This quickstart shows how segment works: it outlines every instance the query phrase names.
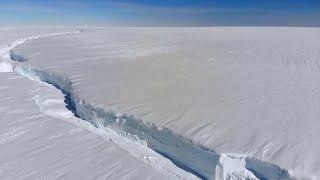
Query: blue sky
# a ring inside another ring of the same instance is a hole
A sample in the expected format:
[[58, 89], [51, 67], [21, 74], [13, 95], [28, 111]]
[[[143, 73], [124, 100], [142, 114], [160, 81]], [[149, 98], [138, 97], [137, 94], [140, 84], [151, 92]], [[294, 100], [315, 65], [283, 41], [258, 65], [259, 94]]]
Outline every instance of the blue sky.
[[221, 0], [49, 0], [0, 0], [0, 25], [20, 25], [30, 24], [35, 25], [39, 24], [44, 25], [63, 25], [67, 24], [74, 25], [88, 25], [145, 26], [244, 26], [268, 25], [277, 26], [320, 26], [320, 0]]

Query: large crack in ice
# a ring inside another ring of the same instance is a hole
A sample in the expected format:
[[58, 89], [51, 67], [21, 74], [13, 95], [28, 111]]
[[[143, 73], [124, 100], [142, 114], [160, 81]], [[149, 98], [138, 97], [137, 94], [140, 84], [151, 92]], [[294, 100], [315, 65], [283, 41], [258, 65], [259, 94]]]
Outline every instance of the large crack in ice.
[[[144, 124], [141, 120], [129, 115], [112, 112], [91, 104], [77, 94], [69, 78], [54, 73], [32, 68], [22, 62], [27, 61], [24, 57], [12, 52], [14, 48], [28, 40], [32, 40], [47, 37], [82, 32], [80, 31], [73, 32], [61, 33], [31, 37], [14, 41], [13, 43], [0, 49], [0, 56], [5, 60], [0, 63], [0, 72], [16, 72], [30, 79], [44, 82], [52, 85], [58, 89], [64, 94], [66, 107], [69, 110], [77, 117], [90, 123], [92, 126], [90, 130], [94, 127], [93, 133], [101, 134], [101, 130], [111, 137], [116, 137], [111, 140], [123, 148], [128, 148], [128, 143], [139, 142], [134, 145], [141, 146], [142, 150], [137, 147], [126, 150], [136, 157], [144, 157], [147, 162], [156, 168], [161, 169], [178, 177], [185, 179], [193, 179], [196, 177], [203, 179], [293, 179], [286, 170], [272, 164], [268, 163], [243, 155], [219, 154], [203, 146], [192, 143], [190, 140], [176, 134], [168, 129], [162, 128], [161, 129], [152, 124]], [[9, 63], [10, 59], [15, 62]], [[190, 175], [191, 172], [195, 176]], [[171, 160], [168, 163], [167, 159]]]

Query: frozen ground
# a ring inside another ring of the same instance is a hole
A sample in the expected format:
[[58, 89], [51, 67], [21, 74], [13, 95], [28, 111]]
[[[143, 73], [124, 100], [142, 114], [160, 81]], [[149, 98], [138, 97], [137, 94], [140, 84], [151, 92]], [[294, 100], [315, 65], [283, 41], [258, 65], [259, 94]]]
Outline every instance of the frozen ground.
[[[318, 118], [320, 114], [319, 105], [319, 88], [318, 79], [320, 67], [320, 28], [268, 28], [86, 28], [82, 33], [45, 37], [26, 41], [11, 52], [11, 58], [19, 62], [14, 63], [15, 71], [32, 79], [38, 79], [53, 84], [71, 99], [70, 108], [76, 115], [97, 127], [111, 128], [129, 139], [134, 137], [147, 142], [149, 148], [171, 160], [179, 167], [200, 177], [221, 179], [234, 178], [289, 179], [288, 172], [299, 179], [306, 178], [320, 179], [320, 159], [318, 155], [320, 151], [320, 145], [318, 141], [320, 124]], [[10, 69], [11, 65], [3, 66], [3, 69]]]

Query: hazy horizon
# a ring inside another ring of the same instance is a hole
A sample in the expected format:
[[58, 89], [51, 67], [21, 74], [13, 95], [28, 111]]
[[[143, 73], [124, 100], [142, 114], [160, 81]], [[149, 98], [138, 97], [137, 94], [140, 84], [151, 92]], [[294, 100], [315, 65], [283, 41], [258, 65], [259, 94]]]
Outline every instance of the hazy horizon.
[[224, 1], [220, 0], [212, 1], [205, 0], [201, 1], [187, 0], [184, 1], [180, 0], [124, 0], [120, 1], [108, 0], [104, 1], [100, 0], [95, 0], [91, 1], [85, 0], [48, 1], [32, 0], [27, 1], [19, 0], [0, 0], [0, 26], [39, 25], [65, 25], [112, 26], [150, 26], [154, 27], [161, 26], [176, 27], [193, 26], [197, 27], [218, 26], [316, 26], [320, 26], [319, 17], [320, 19], [320, 2], [313, 0], [302, 1], [292, 0], [288, 0], [278, 1], [274, 0], [264, 1], [246, 0], [240, 1], [236, 0]]

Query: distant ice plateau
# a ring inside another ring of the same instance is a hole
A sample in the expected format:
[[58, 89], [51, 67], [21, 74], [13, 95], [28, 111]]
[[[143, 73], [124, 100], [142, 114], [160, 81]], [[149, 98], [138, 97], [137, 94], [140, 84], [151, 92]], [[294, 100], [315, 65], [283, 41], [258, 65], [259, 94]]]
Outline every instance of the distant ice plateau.
[[[231, 28], [213, 28], [87, 28], [83, 31], [65, 28], [55, 29], [29, 29], [25, 31], [15, 29], [2, 31], [9, 35], [0, 38], [1, 72], [15, 72], [39, 83], [55, 89], [60, 100], [56, 101], [46, 97], [46, 93], [33, 96], [33, 101], [39, 108], [39, 114], [43, 114], [66, 121], [101, 137], [117, 145], [131, 156], [146, 164], [168, 178], [237, 179], [317, 179], [320, 175], [317, 156], [320, 146], [317, 140], [320, 126], [317, 119], [319, 113], [317, 97], [320, 51], [319, 46], [320, 28]], [[60, 111], [54, 107], [58, 101]]]

